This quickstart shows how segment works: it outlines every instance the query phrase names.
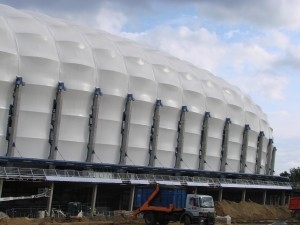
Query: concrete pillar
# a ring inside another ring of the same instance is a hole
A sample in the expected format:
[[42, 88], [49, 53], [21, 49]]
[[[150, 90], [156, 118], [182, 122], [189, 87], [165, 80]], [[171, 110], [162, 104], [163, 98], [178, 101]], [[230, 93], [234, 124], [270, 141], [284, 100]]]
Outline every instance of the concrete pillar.
[[286, 196], [285, 195], [285, 191], [283, 190], [281, 194], [281, 199], [280, 197], [281, 200], [280, 205], [285, 205]]
[[133, 211], [134, 200], [135, 192], [135, 185], [134, 185], [131, 187], [130, 194], [129, 209], [128, 208], [129, 211]]
[[245, 201], [246, 197], [246, 189], [243, 189], [242, 194], [242, 196], [241, 201]]
[[267, 192], [265, 189], [263, 192], [263, 199], [262, 204], [265, 205], [266, 204], [266, 200]]
[[47, 208], [48, 216], [52, 215], [51, 214], [52, 204], [54, 189], [54, 183], [53, 181], [50, 185], [50, 189], [49, 196], [47, 202]]
[[0, 197], [2, 197], [2, 194], [4, 181], [1, 179], [0, 182]]
[[91, 204], [91, 215], [94, 215], [96, 204], [97, 194], [98, 184], [94, 184], [93, 187], [92, 197]]
[[222, 201], [223, 189], [224, 188], [220, 188], [218, 194], [218, 201]]

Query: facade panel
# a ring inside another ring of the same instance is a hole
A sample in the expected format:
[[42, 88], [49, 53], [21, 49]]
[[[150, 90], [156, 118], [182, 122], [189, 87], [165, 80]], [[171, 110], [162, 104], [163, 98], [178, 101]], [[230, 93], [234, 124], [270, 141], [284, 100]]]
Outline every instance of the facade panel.
[[[260, 174], [266, 173], [265, 169], [269, 139], [274, 138], [267, 117], [257, 105], [237, 88], [207, 71], [161, 52], [141, 45], [127, 39], [104, 32], [68, 23], [42, 14], [25, 12], [1, 5], [0, 14], [0, 152], [2, 156], [6, 154], [8, 142], [6, 136], [10, 107], [13, 103], [16, 77], [21, 76], [26, 84], [20, 94], [21, 98], [15, 137], [16, 150], [13, 156], [48, 159], [50, 147], [48, 143], [56, 95], [58, 82], [63, 82], [66, 88], [62, 95], [62, 110], [58, 140], [58, 150], [57, 159], [83, 161], [87, 160], [87, 147], [89, 139], [91, 123], [97, 123], [93, 162], [116, 164], [120, 163], [120, 151], [125, 120], [124, 115], [126, 108], [127, 95], [132, 94], [134, 100], [131, 104], [129, 126], [128, 139], [125, 145], [126, 164], [147, 166], [149, 162], [149, 144], [152, 130], [155, 102], [160, 99], [163, 106], [159, 110], [159, 129], [156, 158], [153, 166], [172, 168], [176, 165], [186, 169], [198, 169], [201, 144], [206, 143], [204, 170], [220, 171], [221, 159], [226, 160], [225, 172], [239, 172], [244, 128], [248, 124], [250, 128], [248, 138], [245, 173], [255, 173], [258, 149], [258, 139], [260, 132], [264, 133], [262, 148]], [[101, 89], [98, 117], [96, 121], [91, 120], [92, 107], [95, 88]], [[181, 135], [183, 143], [181, 151], [181, 162], [176, 161], [176, 151], [180, 145], [177, 138]], [[228, 140], [225, 144], [224, 133], [226, 118], [230, 119]], [[185, 115], [183, 134], [179, 128], [181, 115]], [[207, 131], [203, 125], [206, 111], [209, 115]], [[221, 158], [226, 145], [227, 147], [227, 158]], [[181, 114], [184, 106], [188, 111]]]

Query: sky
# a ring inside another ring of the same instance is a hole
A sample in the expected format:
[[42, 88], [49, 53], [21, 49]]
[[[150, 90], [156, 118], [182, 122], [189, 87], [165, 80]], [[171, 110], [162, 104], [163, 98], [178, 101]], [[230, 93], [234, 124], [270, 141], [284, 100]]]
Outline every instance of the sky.
[[54, 1], [44, 0], [0, 0], [0, 4], [5, 4], [16, 8], [39, 12], [102, 30], [137, 41], [168, 53], [183, 60], [190, 62], [200, 68], [206, 69], [218, 76], [237, 86], [257, 103], [267, 115], [270, 124], [273, 129], [274, 144], [277, 149], [275, 165], [275, 175], [295, 167], [300, 167], [300, 28], [300, 0], [294, 0], [171, 0], [58, 0]]

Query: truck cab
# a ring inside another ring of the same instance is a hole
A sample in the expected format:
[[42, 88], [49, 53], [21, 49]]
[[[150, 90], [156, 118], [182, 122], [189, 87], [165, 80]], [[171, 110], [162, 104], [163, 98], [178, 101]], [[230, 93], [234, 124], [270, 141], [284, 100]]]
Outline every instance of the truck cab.
[[214, 224], [215, 222], [215, 213], [214, 202], [212, 197], [207, 195], [189, 194], [188, 193], [186, 200], [186, 205], [185, 212], [181, 217], [181, 223], [182, 221], [185, 225], [196, 224]]

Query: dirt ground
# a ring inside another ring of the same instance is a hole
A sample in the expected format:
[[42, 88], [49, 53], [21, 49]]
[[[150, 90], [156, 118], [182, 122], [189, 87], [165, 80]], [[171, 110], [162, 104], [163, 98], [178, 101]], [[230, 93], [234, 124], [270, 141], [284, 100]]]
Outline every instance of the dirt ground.
[[[262, 205], [252, 202], [241, 202], [239, 203], [227, 201], [222, 201], [220, 202], [216, 202], [216, 208], [217, 216], [227, 216], [227, 215], [231, 217], [231, 222], [236, 224], [239, 223], [249, 223], [253, 222], [255, 225], [257, 221], [262, 221], [269, 220], [267, 221], [280, 220], [288, 220], [291, 216], [290, 212], [286, 206], [274, 206]], [[53, 225], [51, 224], [60, 225], [133, 225], [144, 225], [144, 221], [141, 219], [133, 219], [127, 216], [116, 216], [112, 217], [84, 217], [79, 220], [74, 218], [73, 221], [62, 221], [62, 218], [58, 218], [51, 222], [50, 218], [39, 219], [23, 218], [10, 218], [6, 217], [0, 218], [0, 225]], [[175, 225], [179, 225], [179, 223], [172, 223]], [[221, 224], [220, 222], [216, 224]]]

